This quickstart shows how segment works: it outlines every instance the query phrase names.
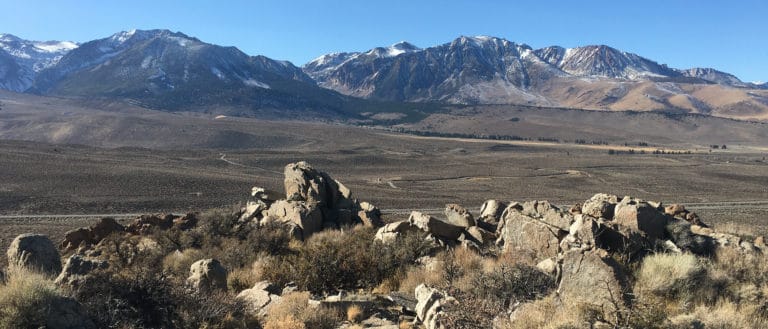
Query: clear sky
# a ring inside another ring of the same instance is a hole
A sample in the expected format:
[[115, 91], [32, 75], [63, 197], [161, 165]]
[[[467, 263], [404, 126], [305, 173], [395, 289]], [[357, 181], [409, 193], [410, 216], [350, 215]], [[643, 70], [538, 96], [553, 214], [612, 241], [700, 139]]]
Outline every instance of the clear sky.
[[490, 35], [529, 45], [535, 48], [553, 45], [571, 47], [594, 44], [604, 44], [640, 55], [676, 68], [711, 67], [734, 74], [745, 81], [768, 81], [768, 0], [734, 0], [730, 1], [698, 0], [635, 1], [627, 0], [594, 1], [584, 0], [493, 1], [425, 0], [328, 0], [324, 1], [256, 0], [207, 0], [165, 1], [161, 0], [85, 1], [0, 0], [0, 31], [33, 40], [69, 40], [79, 42], [105, 37], [122, 30], [164, 28], [185, 33], [210, 43], [237, 47], [251, 55], [259, 54], [301, 65], [322, 54], [343, 51], [362, 51], [378, 46], [385, 46], [404, 40], [423, 48], [448, 42], [459, 36]]

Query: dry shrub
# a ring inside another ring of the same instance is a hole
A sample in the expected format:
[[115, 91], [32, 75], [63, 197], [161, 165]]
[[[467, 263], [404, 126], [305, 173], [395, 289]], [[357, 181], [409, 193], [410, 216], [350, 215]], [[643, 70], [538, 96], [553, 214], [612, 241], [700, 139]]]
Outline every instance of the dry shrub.
[[162, 264], [163, 270], [179, 277], [185, 277], [189, 275], [190, 267], [195, 261], [206, 258], [204, 253], [201, 250], [193, 248], [189, 248], [182, 251], [173, 251], [163, 258]]
[[518, 329], [541, 328], [551, 329], [573, 327], [579, 328], [583, 327], [584, 322], [579, 323], [579, 310], [576, 305], [564, 305], [554, 296], [549, 296], [539, 300], [521, 305], [514, 313], [511, 320], [502, 320], [499, 327], [505, 329]]
[[731, 282], [744, 283], [748, 282], [760, 286], [768, 284], [768, 263], [762, 256], [755, 254], [742, 252], [734, 248], [722, 247], [717, 250], [715, 254], [715, 260], [711, 267], [715, 271], [721, 271], [730, 278]]
[[749, 328], [765, 328], [768, 323], [764, 317], [760, 316], [756, 316], [756, 307], [753, 305], [743, 304], [739, 304], [727, 301], [722, 301], [713, 306], [697, 306], [692, 313], [676, 316], [671, 319], [672, 328], [713, 328], [726, 329]]
[[682, 295], [692, 295], [699, 284], [705, 281], [706, 271], [701, 260], [694, 255], [690, 254], [660, 254], [647, 255], [643, 260], [637, 275], [637, 280], [635, 286], [635, 293], [650, 293], [658, 296], [671, 298], [678, 297], [690, 297]]
[[303, 244], [298, 246], [295, 253], [273, 258], [267, 265], [263, 266], [265, 279], [278, 284], [284, 284], [291, 281], [295, 282], [301, 290], [307, 290], [315, 294], [330, 293], [340, 290], [371, 289], [404, 270], [418, 258], [426, 254], [429, 250], [428, 243], [423, 240], [423, 236], [408, 235], [394, 244], [384, 244], [374, 240], [374, 231], [369, 228], [358, 228], [348, 231], [325, 231], [315, 234]]
[[426, 284], [430, 286], [443, 286], [444, 280], [444, 274], [442, 270], [442, 266], [440, 265], [430, 268], [419, 266], [413, 266], [407, 271], [405, 277], [400, 282], [398, 291], [409, 294], [413, 294], [417, 286], [421, 284]]
[[346, 314], [347, 316], [347, 320], [353, 323], [358, 323], [364, 319], [365, 312], [361, 306], [354, 304], [356, 305], [351, 305], [347, 310]]
[[5, 285], [0, 284], [0, 328], [37, 328], [46, 326], [47, 314], [50, 308], [57, 298], [61, 298], [61, 294], [52, 281], [44, 275], [21, 268], [14, 268], [9, 270], [7, 280]]
[[333, 329], [340, 321], [339, 317], [334, 311], [309, 305], [309, 292], [292, 292], [282, 297], [277, 304], [270, 307], [267, 316], [266, 322], [263, 328], [306, 328]]
[[249, 266], [234, 269], [228, 273], [227, 281], [227, 285], [230, 290], [237, 292], [253, 287], [257, 282], [261, 281], [262, 273], [262, 262], [258, 260]]

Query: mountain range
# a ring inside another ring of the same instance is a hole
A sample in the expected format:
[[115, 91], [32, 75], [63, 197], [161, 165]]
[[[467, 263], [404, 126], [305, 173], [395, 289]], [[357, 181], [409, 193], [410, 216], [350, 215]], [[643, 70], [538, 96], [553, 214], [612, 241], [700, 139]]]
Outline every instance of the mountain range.
[[299, 68], [290, 62], [274, 60], [264, 56], [250, 56], [235, 48], [210, 44], [182, 33], [165, 30], [133, 30], [80, 44], [56, 41], [40, 42], [24, 40], [9, 34], [0, 34], [0, 89], [53, 96], [118, 99], [149, 108], [173, 111], [201, 111], [250, 116], [267, 114], [291, 118], [305, 114], [311, 117], [356, 118], [378, 112], [428, 111], [428, 104], [507, 104], [604, 110], [650, 110], [699, 113], [741, 119], [768, 119], [768, 84], [744, 83], [733, 75], [708, 68], [675, 69], [640, 56], [602, 45], [573, 48], [555, 46], [538, 49], [496, 37], [459, 37], [451, 42], [423, 49], [405, 41], [386, 47], [378, 47], [365, 52], [345, 52], [323, 55]]

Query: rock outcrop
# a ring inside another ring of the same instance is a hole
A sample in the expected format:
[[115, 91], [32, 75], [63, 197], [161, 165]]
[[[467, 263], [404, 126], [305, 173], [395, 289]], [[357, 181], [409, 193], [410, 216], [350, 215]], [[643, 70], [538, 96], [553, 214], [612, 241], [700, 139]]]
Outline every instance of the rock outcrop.
[[88, 228], [80, 228], [69, 231], [65, 234], [65, 240], [60, 244], [61, 248], [67, 251], [76, 249], [81, 246], [90, 246], [98, 244], [102, 240], [109, 235], [115, 232], [124, 232], [126, 229], [113, 218], [106, 217], [99, 220], [99, 222]]
[[203, 259], [197, 261], [190, 266], [190, 275], [187, 279], [187, 283], [194, 291], [203, 292], [201, 291], [226, 290], [227, 286], [227, 271], [217, 259]]
[[105, 261], [93, 258], [86, 257], [82, 255], [77, 254], [70, 256], [70, 257], [65, 264], [63, 269], [54, 282], [60, 285], [65, 285], [72, 288], [76, 288], [86, 283], [87, 283], [88, 275], [95, 271], [108, 268], [108, 263]]
[[415, 288], [415, 295], [417, 300], [417, 304], [415, 309], [416, 313], [416, 322], [422, 324], [428, 329], [440, 329], [447, 328], [439, 320], [444, 316], [443, 307], [449, 303], [454, 303], [457, 301], [445, 293], [422, 284]]
[[253, 287], [242, 291], [238, 294], [236, 298], [244, 303], [248, 312], [262, 316], [267, 312], [270, 305], [279, 301], [282, 294], [282, 288], [267, 281], [261, 281], [256, 283]]
[[16, 237], [11, 243], [7, 251], [7, 254], [9, 267], [17, 267], [39, 272], [53, 276], [58, 275], [61, 270], [61, 261], [59, 252], [55, 246], [46, 235], [36, 234], [23, 234]]

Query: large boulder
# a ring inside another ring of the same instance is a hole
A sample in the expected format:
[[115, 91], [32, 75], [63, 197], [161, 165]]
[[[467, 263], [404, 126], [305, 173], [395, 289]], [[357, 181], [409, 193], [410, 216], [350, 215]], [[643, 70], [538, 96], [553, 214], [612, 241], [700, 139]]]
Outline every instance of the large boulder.
[[502, 245], [504, 252], [508, 252], [523, 253], [534, 259], [539, 261], [548, 258], [552, 258], [557, 256], [559, 249], [559, 239], [567, 234], [567, 232], [535, 218], [526, 215], [518, 211], [512, 211], [506, 212], [503, 225], [496, 243]]
[[331, 196], [326, 185], [332, 181], [328, 175], [315, 169], [305, 161], [287, 164], [284, 170], [284, 185], [287, 200], [300, 201], [304, 201], [317, 204], [321, 206], [328, 206], [329, 201], [331, 201]]
[[460, 227], [468, 228], [477, 225], [476, 221], [472, 215], [468, 210], [461, 206], [457, 204], [447, 204], [445, 209], [445, 213], [447, 220], [447, 222]]
[[63, 270], [56, 279], [55, 283], [68, 286], [73, 288], [77, 288], [86, 282], [89, 274], [97, 270], [108, 268], [108, 263], [105, 261], [97, 259], [84, 257], [83, 255], [75, 254], [70, 257], [65, 264]]
[[395, 241], [399, 235], [411, 230], [415, 231], [419, 229], [412, 226], [409, 221], [399, 221], [391, 223], [385, 225], [378, 230], [375, 236], [375, 240], [378, 240], [385, 243], [389, 243]]
[[244, 303], [246, 310], [254, 314], [263, 315], [265, 314], [271, 304], [277, 302], [280, 298], [281, 291], [280, 287], [267, 281], [259, 281], [252, 288], [241, 291], [235, 298]]
[[602, 193], [597, 193], [581, 205], [581, 213], [596, 218], [613, 219], [615, 206], [619, 201], [618, 196]]
[[622, 271], [618, 263], [608, 256], [607, 251], [600, 249], [596, 249], [592, 251], [585, 251], [577, 250], [567, 251], [562, 255], [561, 276], [558, 293], [564, 303], [575, 304], [590, 304], [606, 311], [610, 314], [625, 307], [627, 302], [626, 296], [627, 288], [626, 276]]
[[421, 230], [441, 239], [453, 241], [458, 239], [464, 231], [463, 227], [451, 224], [422, 213], [421, 212], [413, 211], [410, 216], [408, 222]]
[[524, 203], [522, 206], [523, 208], [521, 212], [530, 217], [536, 218], [546, 223], [551, 226], [556, 227], [562, 230], [568, 230], [573, 220], [572, 214], [553, 205], [547, 201], [530, 201]]
[[187, 279], [187, 284], [196, 291], [200, 292], [216, 290], [219, 289], [226, 290], [227, 286], [227, 271], [217, 259], [203, 259], [197, 261], [190, 266], [190, 275]]
[[266, 213], [268, 217], [283, 222], [292, 223], [301, 228], [302, 234], [302, 238], [306, 239], [313, 234], [323, 229], [323, 220], [322, 211], [314, 204], [302, 201], [297, 201], [281, 200], [272, 204]]
[[11, 243], [7, 252], [8, 261], [9, 267], [17, 267], [31, 270], [54, 276], [59, 274], [61, 270], [61, 257], [56, 247], [46, 235], [36, 234], [23, 234], [16, 237]]
[[424, 284], [421, 284], [415, 288], [415, 294], [417, 301], [415, 310], [416, 312], [416, 321], [422, 323], [428, 329], [437, 329], [446, 328], [444, 324], [441, 323], [440, 319], [444, 316], [443, 307], [447, 304], [456, 302], [455, 299], [440, 291], [434, 288], [429, 287]]
[[358, 207], [357, 216], [364, 225], [371, 227], [380, 227], [384, 225], [384, 224], [381, 218], [381, 213], [379, 209], [372, 204], [368, 202], [359, 202]]
[[487, 200], [482, 204], [480, 212], [480, 219], [484, 221], [489, 223], [494, 224], [498, 223], [501, 218], [503, 212], [507, 205], [503, 202], [496, 200]]
[[629, 197], [624, 197], [615, 207], [615, 212], [613, 220], [616, 223], [635, 232], [639, 232], [651, 240], [664, 239], [666, 235], [666, 227], [671, 218], [662, 212], [656, 207], [650, 203]]
[[699, 255], [712, 255], [715, 250], [715, 243], [711, 237], [702, 235], [694, 234], [691, 230], [691, 224], [684, 220], [674, 219], [666, 226], [667, 234], [676, 247], [683, 251], [689, 251], [692, 253]]
[[175, 216], [171, 214], [164, 215], [142, 215], [126, 227], [125, 230], [130, 233], [140, 235], [145, 235], [153, 232], [154, 229], [165, 230], [170, 229], [174, 223]]

